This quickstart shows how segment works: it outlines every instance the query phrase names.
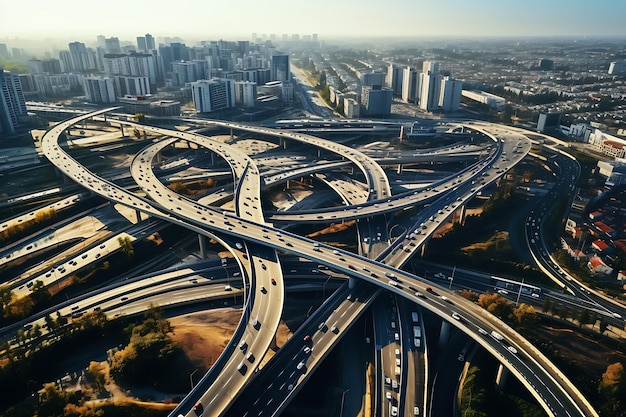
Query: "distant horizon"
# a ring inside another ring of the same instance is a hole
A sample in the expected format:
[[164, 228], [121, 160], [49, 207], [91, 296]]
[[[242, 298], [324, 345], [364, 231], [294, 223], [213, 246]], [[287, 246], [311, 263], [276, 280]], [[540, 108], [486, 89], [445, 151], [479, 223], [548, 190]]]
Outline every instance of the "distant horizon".
[[363, 0], [355, 4], [330, 0], [303, 1], [267, 0], [260, 4], [252, 0], [240, 0], [235, 6], [222, 3], [211, 4], [198, 0], [186, 0], [184, 7], [159, 8], [147, 0], [124, 1], [115, 0], [87, 5], [79, 0], [56, 0], [53, 8], [48, 1], [30, 0], [27, 8], [16, 2], [4, 2], [0, 8], [0, 42], [63, 42], [68, 40], [95, 43], [97, 36], [114, 37], [134, 43], [137, 37], [149, 33], [156, 37], [179, 37], [190, 42], [218, 39], [251, 40], [251, 34], [276, 34], [279, 39], [285, 34], [311, 35], [316, 32], [322, 41], [384, 40], [391, 39], [535, 39], [539, 38], [618, 39], [626, 36], [626, 25], [622, 24], [626, 12], [626, 3], [614, 0], [598, 0], [591, 2], [584, 0], [528, 0], [521, 4], [508, 4], [499, 0], [481, 0], [477, 2], [462, 0], [445, 0], [437, 4], [423, 0], [389, 0], [382, 5], [374, 0]]

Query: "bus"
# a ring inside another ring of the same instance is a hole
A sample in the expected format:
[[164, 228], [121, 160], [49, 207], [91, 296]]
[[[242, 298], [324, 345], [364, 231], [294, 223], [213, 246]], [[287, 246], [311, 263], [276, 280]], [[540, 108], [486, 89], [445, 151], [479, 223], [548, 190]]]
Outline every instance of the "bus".
[[494, 286], [494, 290], [498, 291], [503, 289], [508, 291], [515, 292], [519, 292], [522, 294], [535, 297], [539, 297], [542, 293], [542, 289], [536, 286], [522, 282], [517, 281], [495, 276], [491, 276], [490, 279]]

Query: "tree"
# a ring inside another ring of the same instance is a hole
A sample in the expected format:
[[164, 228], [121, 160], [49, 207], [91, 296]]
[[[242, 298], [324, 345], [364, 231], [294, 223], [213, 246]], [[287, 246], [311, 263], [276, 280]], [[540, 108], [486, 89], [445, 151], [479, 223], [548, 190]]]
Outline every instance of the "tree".
[[13, 297], [13, 293], [11, 289], [10, 289], [8, 285], [3, 285], [1, 286], [0, 287], [0, 319], [4, 318], [5, 316], [5, 312]]
[[64, 414], [63, 410], [67, 403], [67, 399], [65, 394], [62, 390], [58, 389], [54, 383], [49, 383], [44, 385], [44, 387], [39, 397], [39, 402], [37, 408], [37, 417], [44, 417], [42, 416], [50, 417], [63, 416]]
[[50, 292], [44, 284], [44, 282], [40, 280], [35, 280], [34, 285], [30, 288], [31, 294], [31, 299], [35, 305], [39, 305], [45, 303], [50, 300], [51, 296]]
[[499, 318], [503, 319], [509, 316], [511, 312], [511, 303], [506, 299], [499, 294], [490, 292], [489, 291], [485, 293], [480, 295], [478, 300], [478, 304], [485, 309]]
[[533, 306], [522, 303], [512, 311], [512, 317], [520, 327], [525, 327], [534, 323], [537, 318], [537, 314]]
[[105, 387], [106, 381], [106, 367], [103, 363], [91, 361], [86, 371], [86, 375], [92, 386], [95, 391], [99, 393], [103, 391]]
[[47, 314], [44, 319], [45, 320], [45, 324], [44, 326], [50, 333], [58, 328], [58, 324], [55, 321], [53, 317], [49, 314]]
[[599, 331], [602, 335], [608, 328], [608, 323], [604, 318], [600, 318], [599, 325]]
[[606, 371], [602, 375], [600, 383], [601, 387], [615, 387], [620, 381], [624, 375], [624, 367], [622, 363], [617, 362], [607, 366]]
[[134, 255], [134, 249], [132, 243], [132, 242], [129, 236], [125, 236], [123, 237], [118, 237], [118, 242], [122, 251], [128, 258], [132, 258]]
[[553, 305], [551, 300], [549, 299], [551, 298], [546, 297], [544, 300], [542, 308], [545, 313], [548, 314], [553, 311]]
[[578, 323], [579, 321], [579, 327], [582, 327], [582, 325], [590, 323], [589, 322], [590, 317], [589, 310], [585, 309], [582, 309], [578, 315], [577, 318]]

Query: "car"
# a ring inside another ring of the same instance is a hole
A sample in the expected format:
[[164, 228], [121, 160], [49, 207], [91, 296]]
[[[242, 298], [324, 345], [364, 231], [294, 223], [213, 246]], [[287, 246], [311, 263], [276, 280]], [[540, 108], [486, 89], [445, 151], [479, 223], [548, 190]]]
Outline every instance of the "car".
[[386, 399], [390, 401], [392, 400], [392, 396], [390, 392], [388, 390], [386, 393]]
[[390, 285], [396, 287], [398, 286], [398, 283], [397, 282], [393, 280], [389, 280], [388, 283]]
[[416, 348], [422, 347], [421, 346], [421, 339], [417, 337], [414, 337], [414, 344]]
[[491, 336], [495, 339], [499, 341], [501, 341], [503, 340], [503, 336], [497, 332], [496, 331], [492, 331], [491, 334]]
[[232, 287], [229, 285], [225, 285], [224, 290], [227, 291], [232, 291]]
[[497, 292], [502, 295], [508, 295], [509, 293], [508, 291], [503, 289], [499, 289]]
[[289, 384], [287, 387], [287, 390], [290, 391], [293, 389], [293, 384]]
[[420, 414], [420, 410], [418, 406], [414, 406], [414, 408], [413, 415], [415, 416], [419, 416]]
[[333, 254], [338, 255], [340, 255], [340, 252], [337, 250], [333, 250]]
[[398, 416], [398, 408], [395, 406], [391, 406], [390, 416], [394, 417]]
[[204, 409], [202, 404], [199, 400], [198, 402], [196, 402], [192, 409], [197, 416], [201, 416], [203, 413]]
[[128, 299], [128, 297], [126, 296], [124, 296], [119, 300], [123, 301], [127, 301]]
[[305, 341], [305, 342], [310, 340], [310, 335], [306, 335], [305, 337], [304, 335], [303, 341]]
[[442, 300], [448, 303], [453, 304], [453, 303], [450, 299], [445, 296], [440, 296], [441, 300]]
[[239, 346], [238, 344], [239, 349], [244, 350], [246, 350], [248, 345], [246, 341], [244, 340], [242, 340], [239, 344]]
[[456, 320], [461, 321], [461, 317], [457, 312], [453, 312], [452, 315], [452, 317]]
[[305, 363], [303, 362], [299, 362], [297, 366], [298, 371], [299, 370], [302, 369], [305, 365]]
[[479, 327], [478, 330], [478, 332], [484, 335], [487, 335], [488, 333], [487, 331]]
[[255, 359], [255, 358], [252, 352], [248, 352], [245, 357], [249, 362], [253, 363]]
[[327, 326], [326, 326], [325, 322], [321, 322], [318, 327], [318, 331], [319, 330], [323, 332], [325, 332], [327, 330]]
[[352, 266], [354, 265], [349, 264], [348, 267], [349, 268], [353, 270], [356, 270], [356, 267]]
[[394, 333], [394, 339], [395, 341], [399, 341], [400, 340], [399, 333], [395, 332], [397, 333]]
[[263, 294], [266, 294], [267, 293], [267, 289], [263, 286], [262, 287], [261, 285], [260, 290]]
[[245, 373], [247, 369], [247, 365], [243, 362], [239, 362], [241, 363], [237, 366], [237, 370], [242, 374], [246, 374]]
[[303, 350], [305, 352], [303, 353], [310, 354], [311, 350], [312, 350], [311, 347], [307, 346], [305, 346]]
[[508, 346], [507, 349], [508, 350], [512, 353], [515, 354], [517, 354], [517, 349], [512, 346]]
[[331, 328], [331, 332], [335, 333], [336, 335], [339, 331], [339, 330], [337, 326], [332, 326]]
[[416, 296], [420, 298], [426, 298], [424, 294], [420, 292], [416, 291], [415, 293], [415, 297]]

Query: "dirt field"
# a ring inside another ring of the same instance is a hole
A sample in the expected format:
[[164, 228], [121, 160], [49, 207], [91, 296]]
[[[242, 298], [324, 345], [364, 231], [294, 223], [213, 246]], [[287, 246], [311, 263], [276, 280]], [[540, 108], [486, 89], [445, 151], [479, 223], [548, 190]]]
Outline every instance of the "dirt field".
[[606, 370], [607, 365], [617, 362], [626, 363], [626, 353], [612, 348], [603, 343], [598, 342], [594, 337], [575, 331], [571, 329], [552, 326], [536, 326], [532, 331], [544, 340], [550, 340], [553, 347], [559, 351], [562, 356], [575, 363], [580, 369], [580, 373], [588, 375], [593, 378], [600, 378], [602, 373]]
[[[190, 314], [169, 319], [174, 331], [172, 337], [182, 348], [194, 365], [206, 371], [215, 361], [224, 349], [233, 334], [241, 315], [241, 310], [225, 309]], [[279, 326], [276, 343], [281, 347], [291, 334], [287, 326], [282, 321]], [[272, 356], [274, 352], [270, 349], [266, 359]]]

